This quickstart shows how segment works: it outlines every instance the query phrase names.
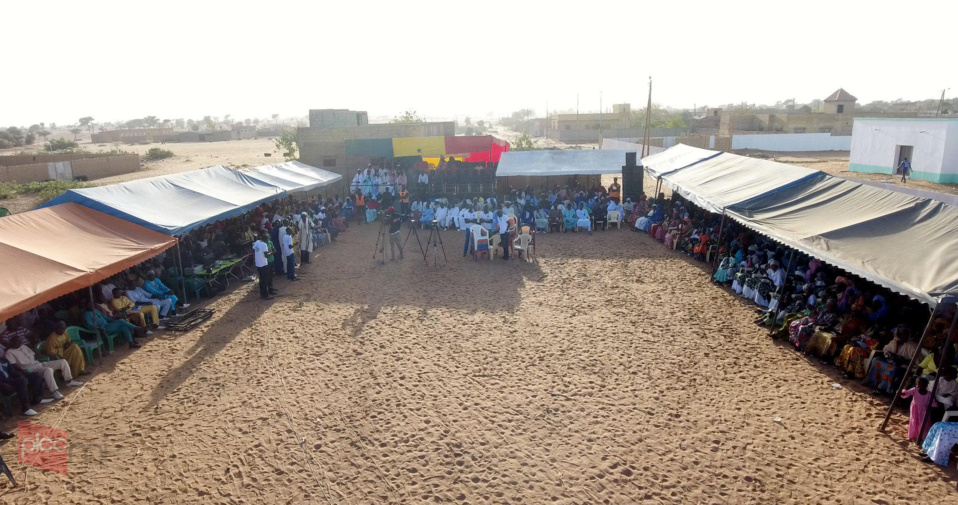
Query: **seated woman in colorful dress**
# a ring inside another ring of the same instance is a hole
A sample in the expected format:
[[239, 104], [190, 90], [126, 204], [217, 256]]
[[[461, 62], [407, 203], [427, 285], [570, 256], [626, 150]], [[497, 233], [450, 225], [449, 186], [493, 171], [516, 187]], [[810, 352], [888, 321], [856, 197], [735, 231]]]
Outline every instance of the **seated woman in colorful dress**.
[[713, 275], [713, 279], [717, 282], [725, 284], [730, 281], [738, 270], [742, 260], [742, 251], [739, 247], [732, 256], [727, 256], [720, 262], [717, 272]]
[[576, 212], [573, 208], [571, 203], [568, 203], [563, 210], [563, 218], [564, 232], [571, 230], [575, 231], [577, 219], [576, 216]]
[[653, 204], [652, 208], [647, 215], [636, 220], [634, 227], [635, 231], [648, 232], [652, 225], [661, 223], [664, 218], [664, 212], [659, 204]]
[[808, 342], [817, 330], [829, 330], [837, 324], [839, 320], [835, 312], [837, 304], [835, 300], [830, 298], [823, 304], [811, 315], [801, 319], [792, 322], [789, 326], [789, 341], [799, 350], [805, 351]]
[[958, 422], [939, 422], [932, 425], [927, 434], [922, 445], [922, 461], [929, 462], [933, 462], [938, 465], [947, 467], [953, 447], [958, 443]]
[[709, 240], [709, 235], [703, 232], [699, 235], [698, 242], [693, 249], [693, 259], [700, 261], [705, 261], [706, 256], [708, 252], [709, 246], [708, 242]]
[[859, 336], [852, 339], [850, 343], [843, 348], [835, 363], [837, 367], [841, 369], [846, 377], [862, 379], [866, 373], [865, 363], [873, 350], [877, 349], [879, 345], [879, 341], [873, 338], [874, 328], [867, 333]]
[[917, 339], [913, 336], [905, 325], [899, 325], [892, 333], [892, 340], [882, 348], [882, 355], [877, 355], [873, 358], [863, 381], [864, 386], [874, 388], [876, 393], [882, 393], [893, 394], [903, 375], [907, 365], [919, 350]]
[[679, 241], [683, 239], [690, 231], [690, 218], [685, 218], [681, 220], [676, 218], [670, 223], [669, 228], [664, 237], [664, 243], [667, 248], [674, 249], [677, 247]]

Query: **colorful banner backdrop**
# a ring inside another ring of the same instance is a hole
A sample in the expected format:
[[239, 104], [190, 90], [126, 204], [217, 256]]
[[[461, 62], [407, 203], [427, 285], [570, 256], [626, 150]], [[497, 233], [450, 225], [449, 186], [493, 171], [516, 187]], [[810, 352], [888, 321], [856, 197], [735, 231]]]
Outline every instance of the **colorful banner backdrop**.
[[405, 138], [393, 138], [393, 156], [398, 157], [407, 156], [442, 155], [446, 155], [446, 137], [409, 137]]
[[437, 160], [439, 156], [451, 156], [471, 162], [488, 161], [499, 161], [502, 152], [507, 152], [509, 148], [509, 143], [491, 136], [459, 136], [455, 137], [415, 137], [384, 139], [358, 139], [345, 141], [346, 156], [361, 156], [379, 158], [413, 157], [418, 156]]

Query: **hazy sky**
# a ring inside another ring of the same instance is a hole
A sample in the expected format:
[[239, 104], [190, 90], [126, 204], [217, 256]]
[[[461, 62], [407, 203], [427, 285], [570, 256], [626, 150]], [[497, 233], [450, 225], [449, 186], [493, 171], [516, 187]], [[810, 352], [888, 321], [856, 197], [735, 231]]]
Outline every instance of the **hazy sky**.
[[38, 122], [75, 123], [81, 115], [107, 121], [155, 115], [163, 119], [231, 115], [235, 118], [306, 115], [308, 108], [347, 108], [367, 111], [374, 117], [413, 109], [430, 118], [500, 115], [525, 107], [537, 110], [574, 108], [579, 93], [581, 111], [598, 110], [600, 90], [606, 110], [614, 103], [631, 102], [635, 108], [645, 104], [648, 75], [654, 77], [653, 101], [665, 105], [684, 107], [747, 102], [770, 103], [793, 97], [802, 102], [823, 98], [842, 86], [863, 101], [938, 97], [943, 88], [951, 88], [947, 96], [958, 94], [958, 73], [951, 25], [958, 21], [958, 1], [726, 1], [619, 2], [587, 1], [371, 2], [331, 0], [250, 2], [201, 0], [148, 2], [55, 0], [43, 2], [4, 2], [1, 41], [6, 49], [0, 79], [0, 125], [27, 125]]

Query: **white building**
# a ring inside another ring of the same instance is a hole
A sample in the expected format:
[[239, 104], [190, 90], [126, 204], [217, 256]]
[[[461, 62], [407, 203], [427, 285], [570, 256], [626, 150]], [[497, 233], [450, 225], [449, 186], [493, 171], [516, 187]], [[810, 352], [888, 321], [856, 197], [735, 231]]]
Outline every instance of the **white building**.
[[899, 166], [905, 157], [911, 161], [912, 177], [938, 183], [958, 183], [958, 119], [924, 118], [889, 118], [885, 119], [855, 118], [851, 144], [849, 171], [856, 172], [894, 174], [900, 173]]

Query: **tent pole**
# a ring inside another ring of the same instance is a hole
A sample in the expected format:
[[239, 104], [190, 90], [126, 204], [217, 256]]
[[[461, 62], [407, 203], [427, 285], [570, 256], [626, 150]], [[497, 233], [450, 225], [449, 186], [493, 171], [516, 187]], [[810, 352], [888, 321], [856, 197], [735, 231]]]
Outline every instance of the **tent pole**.
[[[176, 247], [177, 253], [177, 258], [179, 266], [180, 280], [181, 288], [183, 296], [183, 302], [188, 304], [188, 298], [186, 293], [185, 284], [185, 270], [182, 263], [180, 244], [180, 240], [177, 239]], [[176, 307], [171, 308], [175, 311]]]
[[102, 349], [101, 345], [102, 341], [100, 333], [100, 329], [96, 323], [96, 311], [92, 286], [88, 286], [88, 292], [90, 303], [90, 309], [92, 313], [94, 322], [94, 330], [97, 336], [98, 343], [97, 349], [100, 359], [103, 364]]
[[[785, 268], [786, 278], [787, 278], [789, 270], [794, 260], [796, 249], [793, 248], [789, 256], [789, 259], [786, 265], [782, 266]], [[776, 311], [780, 310], [781, 306], [781, 293], [785, 285], [784, 281], [782, 285], [777, 287], [774, 295], [779, 301], [777, 306]], [[769, 329], [769, 336], [774, 332], [776, 318], [772, 319]], [[771, 298], [768, 302], [771, 303]]]
[[[880, 432], [884, 432], [897, 401], [905, 385], [905, 381], [915, 364], [920, 353], [916, 351], [902, 376], [902, 380], [896, 392], [893, 396], [885, 416], [878, 430]], [[918, 342], [918, 349], [921, 349], [924, 341], [928, 334], [933, 323], [936, 310], [932, 308], [929, 318], [929, 320]]]
[[[717, 238], [719, 247], [721, 246], [722, 235], [726, 218], [727, 215], [723, 209], [722, 219], [721, 222], [720, 227]], [[718, 249], [715, 256], [712, 260], [712, 265], [714, 266], [716, 262], [718, 255]], [[713, 273], [714, 275], [714, 270]]]
[[[951, 344], [956, 322], [958, 322], [958, 313], [957, 311], [948, 332], [948, 336], [942, 348], [941, 356], [936, 364], [937, 368], [937, 374], [935, 382], [931, 392], [931, 399], [934, 400], [938, 387], [939, 383], [938, 379], [941, 375], [946, 355], [945, 351]], [[923, 433], [930, 420], [931, 409], [926, 409], [919, 434]], [[906, 370], [906, 375], [904, 376], [897, 395], [900, 395], [901, 389], [904, 385], [904, 379], [907, 375], [908, 370]], [[912, 362], [916, 361], [919, 354], [917, 351], [913, 357]], [[920, 439], [915, 442], [920, 446], [924, 439]], [[929, 321], [930, 328], [934, 313]], [[921, 343], [918, 348], [921, 349]]]

